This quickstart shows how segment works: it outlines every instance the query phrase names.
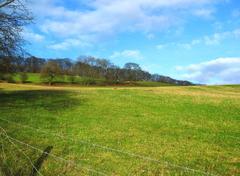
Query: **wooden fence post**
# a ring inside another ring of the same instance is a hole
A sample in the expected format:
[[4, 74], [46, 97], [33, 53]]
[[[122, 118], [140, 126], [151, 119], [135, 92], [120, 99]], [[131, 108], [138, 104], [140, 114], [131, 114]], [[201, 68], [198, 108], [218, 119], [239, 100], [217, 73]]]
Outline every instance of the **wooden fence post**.
[[38, 172], [41, 168], [43, 164], [43, 163], [47, 158], [49, 154], [53, 148], [53, 146], [48, 146], [44, 151], [42, 154], [37, 160], [34, 164], [34, 168], [33, 166], [30, 176], [37, 176]]

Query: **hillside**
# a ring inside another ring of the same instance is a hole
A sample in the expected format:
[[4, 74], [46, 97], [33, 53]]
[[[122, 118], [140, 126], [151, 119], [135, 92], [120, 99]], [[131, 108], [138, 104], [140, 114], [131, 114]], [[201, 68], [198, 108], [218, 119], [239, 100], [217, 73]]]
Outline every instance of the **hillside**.
[[137, 88], [117, 87], [113, 88], [75, 87], [66, 87], [0, 83], [0, 124], [2, 128], [1, 133], [1, 145], [4, 152], [0, 152], [0, 159], [5, 158], [4, 162], [1, 167], [16, 173], [19, 169], [28, 176], [31, 166], [26, 156], [35, 161], [47, 146], [54, 146], [51, 154], [44, 163], [40, 171], [42, 175], [67, 175], [71, 176], [80, 175], [158, 175], [162, 173], [166, 175], [239, 175], [239, 159], [240, 147], [239, 143], [240, 91], [239, 86], [179, 87], [159, 87]]

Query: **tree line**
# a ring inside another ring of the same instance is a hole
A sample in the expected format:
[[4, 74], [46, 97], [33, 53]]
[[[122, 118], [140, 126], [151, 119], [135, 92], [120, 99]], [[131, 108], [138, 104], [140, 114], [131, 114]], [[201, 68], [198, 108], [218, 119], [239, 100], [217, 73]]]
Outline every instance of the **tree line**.
[[56, 78], [67, 76], [69, 80], [69, 82], [74, 83], [77, 76], [89, 78], [89, 81], [93, 81], [95, 79], [103, 79], [106, 84], [118, 84], [126, 82], [137, 81], [151, 81], [162, 82], [180, 85], [191, 85], [191, 83], [186, 81], [180, 81], [164, 76], [156, 74], [150, 74], [149, 72], [145, 71], [136, 63], [126, 63], [122, 68], [114, 64], [106, 59], [101, 59], [90, 56], [83, 56], [79, 57], [76, 61], [66, 58], [60, 59], [50, 59], [38, 58], [33, 56], [29, 57], [20, 57], [0, 56], [0, 79], [11, 82], [13, 73], [20, 73], [20, 78], [23, 82], [27, 80], [27, 73], [39, 73], [41, 76], [41, 78], [50, 84], [52, 84]]

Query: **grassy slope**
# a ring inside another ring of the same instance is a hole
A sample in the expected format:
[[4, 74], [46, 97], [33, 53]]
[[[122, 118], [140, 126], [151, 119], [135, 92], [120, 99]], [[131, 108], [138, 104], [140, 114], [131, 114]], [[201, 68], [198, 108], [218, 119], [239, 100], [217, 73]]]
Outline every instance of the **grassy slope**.
[[[96, 170], [102, 171], [110, 175], [158, 175], [162, 173], [172, 175], [176, 174], [191, 175], [203, 175], [175, 167], [163, 165], [110, 151], [80, 143], [79, 139], [151, 157], [162, 162], [166, 161], [171, 163], [220, 175], [237, 175], [240, 170], [240, 145], [239, 140], [240, 132], [239, 128], [240, 112], [240, 86], [183, 87], [139, 88], [69, 88], [6, 84], [0, 84], [0, 117], [16, 122], [45, 130], [49, 135], [43, 134], [37, 131], [0, 121], [0, 126], [5, 128], [9, 135], [25, 142], [43, 149], [49, 145], [54, 146], [53, 153]], [[41, 170], [43, 175], [67, 175], [92, 174], [85, 170], [78, 170], [69, 164], [62, 164], [50, 157]], [[18, 167], [22, 168], [24, 164], [28, 163], [25, 172], [29, 167], [29, 163], [22, 154], [17, 151], [6, 139], [1, 137], [8, 164], [12, 165], [16, 171]], [[34, 160], [39, 154], [25, 147], [18, 146]], [[68, 142], [49, 134], [57, 133], [67, 137]]]
[[[27, 82], [36, 83], [41, 83], [40, 75], [37, 73], [27, 73], [28, 77]], [[20, 82], [20, 78], [19, 74], [14, 74], [13, 78], [16, 82]]]

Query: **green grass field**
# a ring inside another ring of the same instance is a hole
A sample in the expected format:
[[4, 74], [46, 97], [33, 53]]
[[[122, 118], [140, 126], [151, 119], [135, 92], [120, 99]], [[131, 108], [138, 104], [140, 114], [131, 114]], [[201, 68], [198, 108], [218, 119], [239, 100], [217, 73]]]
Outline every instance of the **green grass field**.
[[[35, 148], [43, 150], [48, 146], [54, 146], [51, 154], [44, 163], [40, 171], [42, 175], [67, 175], [71, 176], [90, 175], [159, 175], [240, 175], [240, 86], [178, 87], [121, 87], [66, 87], [14, 84], [0, 83], [0, 117], [1, 135], [0, 162], [1, 168], [0, 175], [4, 173], [29, 175], [32, 166], [29, 160], [34, 162], [42, 153]], [[36, 148], [25, 145], [28, 144]]]

